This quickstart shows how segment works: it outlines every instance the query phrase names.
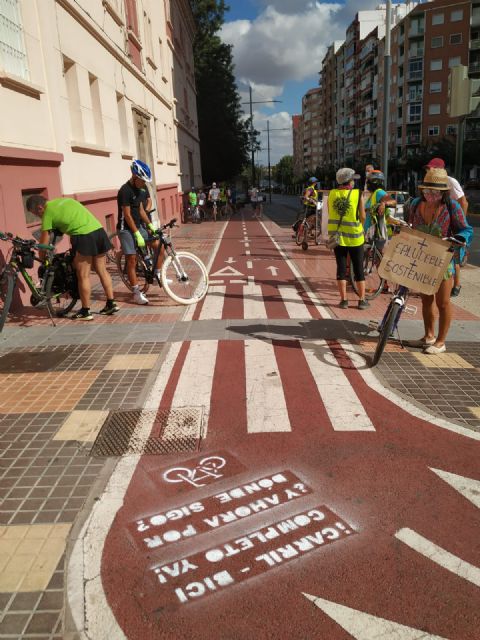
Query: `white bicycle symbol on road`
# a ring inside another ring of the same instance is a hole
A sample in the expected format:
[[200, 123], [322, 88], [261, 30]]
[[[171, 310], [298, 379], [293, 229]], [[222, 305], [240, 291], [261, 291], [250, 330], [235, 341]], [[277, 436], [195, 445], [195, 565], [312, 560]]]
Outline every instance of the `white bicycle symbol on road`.
[[220, 479], [224, 474], [217, 471], [221, 469], [226, 465], [226, 461], [223, 457], [217, 456], [210, 456], [200, 460], [197, 466], [193, 468], [181, 467], [177, 467], [170, 469], [163, 473], [163, 479], [167, 482], [174, 483], [185, 482], [197, 488], [206, 485], [209, 479]]

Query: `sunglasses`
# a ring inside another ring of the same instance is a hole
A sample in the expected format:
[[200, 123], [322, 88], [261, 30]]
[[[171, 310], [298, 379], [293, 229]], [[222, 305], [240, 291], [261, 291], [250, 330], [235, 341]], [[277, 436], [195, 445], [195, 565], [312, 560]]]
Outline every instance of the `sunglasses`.
[[441, 190], [433, 189], [423, 189], [423, 193], [428, 194], [432, 194], [441, 193]]

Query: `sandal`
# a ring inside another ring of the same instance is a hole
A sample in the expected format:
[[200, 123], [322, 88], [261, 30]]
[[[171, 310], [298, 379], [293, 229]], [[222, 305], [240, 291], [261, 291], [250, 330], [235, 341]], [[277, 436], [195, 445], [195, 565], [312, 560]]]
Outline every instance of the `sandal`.
[[407, 346], [417, 348], [424, 348], [429, 346], [434, 345], [434, 344], [436, 340], [435, 338], [429, 338], [429, 339], [407, 340], [403, 342]]

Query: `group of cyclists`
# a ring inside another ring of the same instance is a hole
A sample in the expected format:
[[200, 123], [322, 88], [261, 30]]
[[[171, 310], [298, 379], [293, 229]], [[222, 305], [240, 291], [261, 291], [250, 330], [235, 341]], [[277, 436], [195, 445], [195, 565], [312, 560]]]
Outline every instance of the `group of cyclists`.
[[207, 192], [204, 187], [197, 188], [192, 186], [188, 194], [188, 211], [190, 220], [197, 223], [208, 219], [216, 221], [218, 217], [222, 217], [233, 212], [236, 208], [236, 189], [223, 184], [218, 187], [216, 182], [212, 182], [211, 188]]

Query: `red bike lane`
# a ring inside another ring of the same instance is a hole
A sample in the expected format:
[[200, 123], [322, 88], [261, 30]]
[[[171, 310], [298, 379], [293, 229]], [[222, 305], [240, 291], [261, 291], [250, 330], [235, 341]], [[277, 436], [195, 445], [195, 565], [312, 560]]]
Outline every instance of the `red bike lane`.
[[[236, 339], [204, 340], [213, 351], [205, 360], [214, 362], [206, 413], [206, 434], [197, 453], [140, 457], [104, 543], [101, 570], [102, 588], [117, 623], [127, 638], [346, 638], [403, 637], [477, 638], [480, 625], [479, 434], [448, 430], [412, 414], [404, 401], [393, 402], [369, 386], [342, 341], [316, 339], [326, 310], [312, 302], [259, 221], [233, 219], [228, 225], [211, 269], [212, 292], [218, 299], [206, 300], [193, 311], [193, 320], [239, 319]], [[158, 405], [164, 409], [175, 405], [175, 393], [187, 375], [194, 386], [196, 373], [187, 358], [196, 344], [186, 341], [179, 350]], [[264, 336], [264, 327], [278, 331], [278, 337]], [[307, 338], [297, 336], [301, 327], [309, 327]], [[285, 320], [285, 326], [267, 325], [272, 320]], [[294, 331], [284, 337], [290, 321]]]

